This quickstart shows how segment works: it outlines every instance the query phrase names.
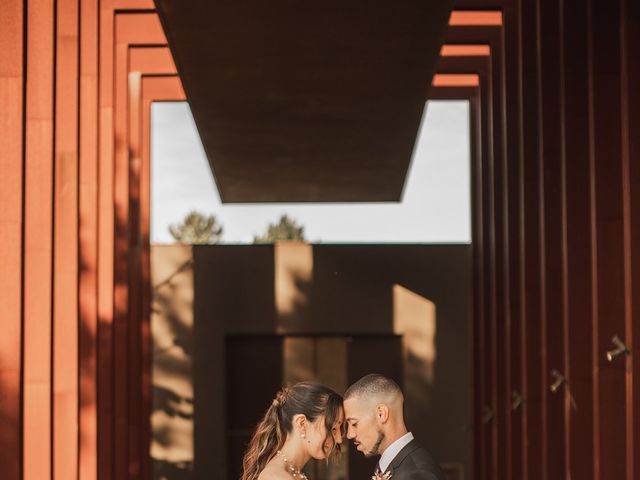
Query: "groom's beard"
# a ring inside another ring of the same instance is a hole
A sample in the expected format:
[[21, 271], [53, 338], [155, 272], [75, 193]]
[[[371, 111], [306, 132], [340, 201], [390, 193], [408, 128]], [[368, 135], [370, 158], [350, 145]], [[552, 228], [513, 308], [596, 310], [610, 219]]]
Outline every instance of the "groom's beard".
[[370, 457], [374, 456], [379, 455], [379, 448], [385, 437], [385, 434], [380, 430], [378, 430], [378, 437], [374, 445], [371, 450], [367, 454], [366, 452], [365, 457]]

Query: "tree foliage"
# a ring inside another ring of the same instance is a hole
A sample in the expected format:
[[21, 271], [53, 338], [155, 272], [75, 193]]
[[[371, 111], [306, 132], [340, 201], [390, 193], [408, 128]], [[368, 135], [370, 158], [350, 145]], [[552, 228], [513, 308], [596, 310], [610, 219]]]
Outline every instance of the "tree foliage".
[[212, 244], [219, 243], [222, 238], [223, 228], [218, 222], [214, 215], [206, 215], [200, 212], [193, 210], [186, 215], [181, 223], [173, 224], [169, 226], [169, 231], [173, 238], [181, 243], [188, 244]]
[[294, 241], [304, 241], [304, 227], [297, 224], [295, 220], [290, 218], [286, 215], [282, 215], [278, 223], [273, 223], [268, 225], [267, 230], [263, 235], [254, 237], [254, 243], [273, 243], [277, 241], [287, 240]]

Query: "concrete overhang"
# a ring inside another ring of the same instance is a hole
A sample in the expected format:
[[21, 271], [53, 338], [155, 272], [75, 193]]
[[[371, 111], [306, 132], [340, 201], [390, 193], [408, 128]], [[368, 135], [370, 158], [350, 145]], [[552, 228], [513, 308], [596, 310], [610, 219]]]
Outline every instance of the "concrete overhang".
[[368, 0], [305, 2], [286, 0], [257, 1], [156, 0], [156, 4], [206, 153], [223, 202], [363, 202], [400, 200], [425, 104], [451, 8], [451, 0]]

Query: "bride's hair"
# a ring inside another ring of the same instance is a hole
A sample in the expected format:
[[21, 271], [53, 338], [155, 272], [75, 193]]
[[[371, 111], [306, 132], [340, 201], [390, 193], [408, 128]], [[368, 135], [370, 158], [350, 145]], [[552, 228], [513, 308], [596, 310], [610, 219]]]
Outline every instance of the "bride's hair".
[[339, 452], [340, 446], [333, 441], [332, 428], [339, 417], [342, 404], [342, 397], [327, 386], [313, 382], [300, 382], [291, 387], [280, 390], [257, 426], [243, 458], [243, 469], [240, 480], [256, 480], [266, 465], [282, 447], [288, 435], [293, 429], [293, 417], [298, 414], [303, 414], [311, 422], [315, 421], [319, 416], [324, 415], [327, 438], [332, 438], [332, 448], [326, 453], [328, 459], [332, 452]]

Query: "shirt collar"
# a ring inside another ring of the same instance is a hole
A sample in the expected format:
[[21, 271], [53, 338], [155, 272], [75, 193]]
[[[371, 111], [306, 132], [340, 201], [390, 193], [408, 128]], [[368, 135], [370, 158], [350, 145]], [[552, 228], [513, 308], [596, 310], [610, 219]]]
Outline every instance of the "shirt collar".
[[379, 466], [382, 473], [386, 472], [390, 465], [393, 460], [397, 455], [407, 444], [411, 442], [414, 438], [411, 432], [408, 432], [390, 445], [385, 449], [379, 461]]

